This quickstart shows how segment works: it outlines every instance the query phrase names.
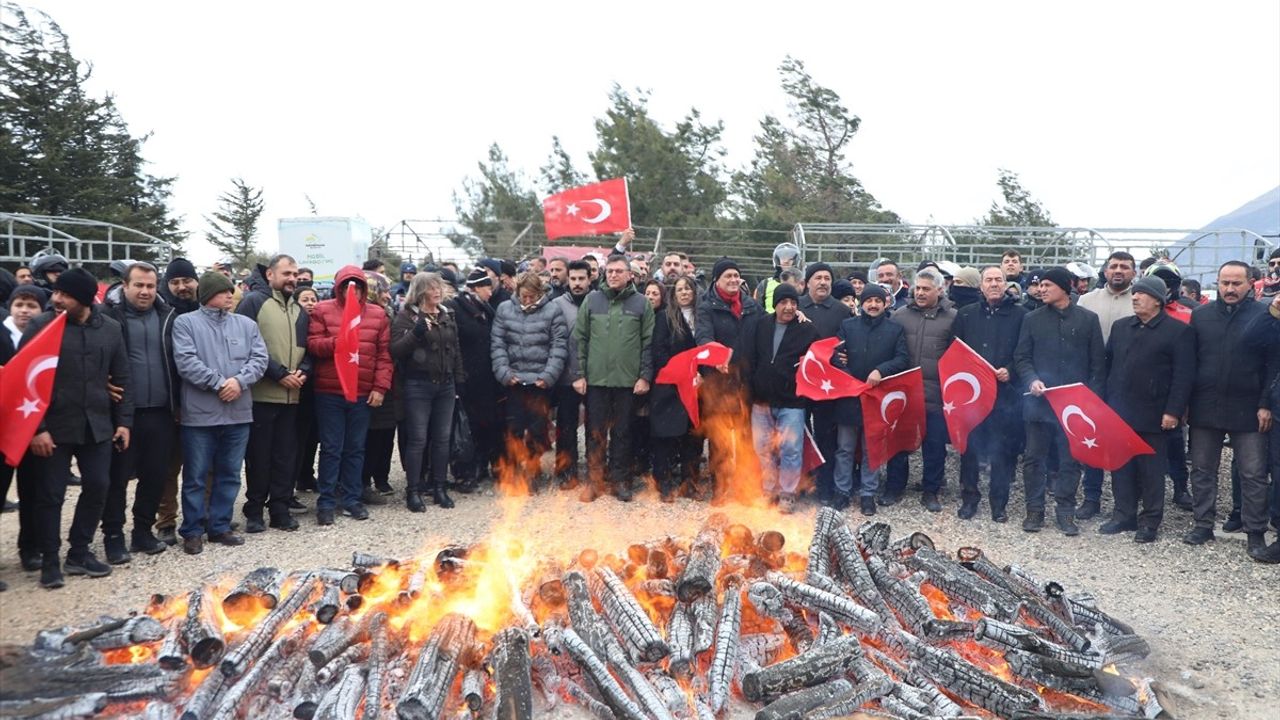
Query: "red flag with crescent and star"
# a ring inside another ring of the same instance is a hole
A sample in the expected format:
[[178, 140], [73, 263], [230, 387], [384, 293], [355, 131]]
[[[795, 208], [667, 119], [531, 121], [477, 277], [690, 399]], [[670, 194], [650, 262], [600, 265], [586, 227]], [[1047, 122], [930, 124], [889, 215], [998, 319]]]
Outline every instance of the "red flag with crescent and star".
[[335, 353], [334, 360], [337, 374], [346, 402], [353, 402], [357, 401], [359, 366], [359, 327], [362, 319], [363, 307], [356, 282], [348, 282], [346, 287], [340, 331], [335, 341]]
[[921, 446], [925, 432], [926, 420], [922, 370], [919, 367], [884, 378], [876, 387], [868, 387], [861, 396], [862, 417], [869, 462], [873, 468], [883, 467], [896, 453], [915, 451]]
[[58, 364], [62, 339], [66, 323], [66, 313], [61, 313], [18, 351], [6, 366], [0, 367], [0, 423], [4, 428], [0, 449], [7, 464], [14, 467], [19, 465], [51, 402], [55, 371]]
[[860, 396], [866, 389], [866, 384], [832, 365], [830, 360], [839, 341], [838, 337], [832, 337], [813, 342], [798, 364], [795, 378], [796, 395], [818, 401], [832, 400], [839, 398]]
[[1117, 414], [1100, 398], [1086, 386], [1080, 383], [1046, 388], [1044, 396], [1051, 406], [1068, 439], [1070, 452], [1073, 458], [1087, 466], [1112, 471], [1119, 469], [1137, 455], [1154, 454], [1154, 450]]
[[682, 404], [685, 408], [693, 428], [697, 429], [700, 425], [700, 417], [697, 392], [701, 377], [698, 371], [699, 366], [723, 366], [731, 360], [732, 349], [717, 342], [711, 342], [706, 344], [686, 350], [673, 356], [657, 375], [654, 381], [664, 384], [674, 384]]
[[566, 190], [548, 197], [542, 201], [547, 240], [570, 236], [597, 235], [623, 231], [631, 227], [629, 196], [626, 178], [617, 178]]
[[956, 339], [939, 359], [938, 368], [944, 415], [952, 443], [961, 454], [966, 452], [969, 435], [984, 421], [994, 407], [997, 395], [998, 383], [995, 370], [985, 359], [960, 339]]

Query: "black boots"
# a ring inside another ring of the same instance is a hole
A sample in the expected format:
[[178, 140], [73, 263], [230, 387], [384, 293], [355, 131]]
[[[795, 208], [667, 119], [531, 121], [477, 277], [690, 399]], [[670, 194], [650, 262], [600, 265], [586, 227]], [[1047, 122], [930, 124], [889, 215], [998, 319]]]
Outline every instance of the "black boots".
[[455, 503], [450, 497], [445, 487], [438, 485], [432, 488], [432, 498], [434, 503], [438, 506], [444, 509], [451, 509], [455, 507]]
[[425, 512], [425, 505], [421, 496], [415, 488], [410, 488], [406, 490], [406, 506], [410, 512], [418, 513]]

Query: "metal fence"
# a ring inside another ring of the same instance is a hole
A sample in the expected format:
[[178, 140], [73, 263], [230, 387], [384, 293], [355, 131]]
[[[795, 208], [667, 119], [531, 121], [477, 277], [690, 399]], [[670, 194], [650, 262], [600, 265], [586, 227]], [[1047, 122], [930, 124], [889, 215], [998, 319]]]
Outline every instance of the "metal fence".
[[164, 264], [171, 258], [172, 249], [169, 243], [145, 233], [118, 224], [74, 217], [34, 215], [0, 212], [0, 261], [21, 265], [26, 263], [40, 250], [51, 250], [61, 255], [74, 265], [105, 265], [114, 260], [139, 259]]

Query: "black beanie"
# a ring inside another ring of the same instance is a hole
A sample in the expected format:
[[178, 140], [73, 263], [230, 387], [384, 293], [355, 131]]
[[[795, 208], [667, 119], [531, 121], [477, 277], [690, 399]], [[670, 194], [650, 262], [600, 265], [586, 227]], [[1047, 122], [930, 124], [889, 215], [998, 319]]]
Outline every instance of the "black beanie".
[[773, 292], [773, 304], [775, 308], [784, 300], [790, 299], [798, 303], [799, 299], [799, 294], [795, 287], [788, 283], [784, 282], [776, 287]]
[[711, 282], [713, 283], [717, 282], [720, 276], [729, 269], [740, 271], [737, 262], [727, 257], [722, 257], [717, 260], [713, 266]]
[[73, 268], [60, 274], [54, 285], [54, 289], [70, 296], [82, 305], [89, 306], [94, 305], [98, 289], [98, 283], [92, 274], [82, 268]]
[[466, 282], [467, 287], [492, 287], [492, 280], [486, 271], [482, 267], [477, 267], [471, 271]]
[[166, 267], [164, 278], [166, 284], [173, 279], [182, 278], [198, 279], [194, 265], [190, 261], [185, 258], [178, 257], [173, 259]]
[[851, 296], [855, 296], [854, 287], [850, 281], [842, 279], [833, 283], [831, 295], [838, 301], [845, 297]]
[[885, 288], [877, 283], [867, 283], [859, 296], [859, 302], [864, 303], [871, 298], [878, 298], [888, 303], [889, 301], [889, 293]]
[[816, 262], [808, 265], [805, 270], [805, 282], [808, 283], [817, 272], [826, 270], [834, 279], [835, 275], [830, 265], [824, 262]]
[[1042, 281], [1048, 281], [1062, 288], [1065, 293], [1070, 294], [1074, 288], [1074, 277], [1065, 267], [1053, 267], [1045, 271], [1041, 278]]

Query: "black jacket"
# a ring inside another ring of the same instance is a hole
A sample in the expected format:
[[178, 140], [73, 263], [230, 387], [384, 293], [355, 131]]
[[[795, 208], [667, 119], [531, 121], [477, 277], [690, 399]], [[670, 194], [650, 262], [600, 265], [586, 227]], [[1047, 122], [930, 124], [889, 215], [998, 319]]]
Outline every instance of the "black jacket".
[[700, 345], [716, 341], [734, 350], [732, 363], [739, 364], [745, 363], [746, 345], [744, 341], [753, 324], [764, 315], [762, 306], [741, 289], [742, 305], [741, 317], [735, 317], [728, 304], [719, 295], [713, 284], [703, 295], [697, 308], [695, 337], [696, 343]]
[[[843, 348], [847, 356], [847, 363], [841, 364], [838, 355], [831, 360], [838, 367], [843, 366], [846, 372], [860, 380], [865, 380], [873, 370], [878, 370], [883, 378], [910, 369], [909, 353], [904, 329], [900, 324], [889, 322], [888, 311], [874, 318], [864, 314], [844, 320], [837, 334]], [[861, 408], [859, 398], [842, 398], [837, 401], [836, 411], [839, 425], [861, 425]]]
[[[649, 398], [649, 417], [652, 436], [665, 438], [682, 436], [690, 430], [690, 420], [674, 384], [654, 383]], [[657, 375], [673, 356], [696, 346], [694, 335], [681, 314], [677, 322], [683, 331], [677, 338], [666, 312], [658, 312], [655, 318], [654, 331], [651, 345], [652, 363]]]
[[[72, 445], [104, 442], [111, 438], [116, 427], [132, 427], [133, 409], [129, 386], [129, 362], [120, 325], [95, 305], [86, 323], [81, 325], [68, 320], [62, 339], [58, 362], [54, 377], [52, 400], [37, 432], [50, 432], [54, 443]], [[28, 343], [56, 317], [51, 310], [33, 318], [24, 332], [20, 348]], [[117, 403], [111, 400], [107, 387], [108, 381], [124, 389], [123, 399]]]
[[1264, 304], [1246, 299], [1231, 307], [1219, 299], [1193, 310], [1190, 326], [1195, 334], [1196, 376], [1191, 397], [1189, 421], [1191, 426], [1241, 432], [1257, 432], [1257, 410], [1270, 407], [1271, 385], [1280, 369], [1280, 352], [1258, 352], [1255, 340], [1250, 339], [1249, 327], [1269, 312]]
[[753, 332], [749, 332], [744, 351], [749, 372], [753, 402], [767, 404], [773, 407], [797, 408], [806, 407], [806, 400], [796, 395], [796, 369], [800, 359], [814, 341], [819, 339], [819, 332], [813, 323], [802, 323], [797, 319], [787, 324], [777, 351], [773, 351], [773, 340], [776, 323], [776, 314], [770, 312], [753, 325]]
[[799, 300], [799, 308], [818, 329], [820, 338], [830, 338], [836, 335], [842, 322], [851, 316], [852, 312], [846, 305], [830, 296], [822, 303], [815, 302], [807, 293]]
[[[161, 320], [161, 339], [170, 395], [169, 410], [176, 415], [179, 410], [181, 379], [177, 374], [173, 353], [172, 336], [174, 321], [179, 314], [157, 293], [154, 308]], [[127, 353], [128, 343], [128, 324], [125, 319], [125, 309], [124, 302], [111, 306], [102, 305], [104, 312], [119, 324]]]
[[1005, 368], [1010, 372], [1009, 383], [998, 383], [997, 402], [1002, 405], [1018, 403], [1026, 384], [1020, 382], [1015, 368], [1014, 357], [1023, 320], [1028, 312], [1015, 298], [1006, 294], [1000, 303], [993, 307], [984, 299], [980, 302], [963, 307], [958, 312], [952, 328], [955, 337], [965, 342], [996, 369]]
[[1162, 415], [1167, 414], [1181, 419], [1186, 409], [1195, 373], [1194, 335], [1189, 326], [1170, 317], [1162, 310], [1145, 325], [1135, 316], [1121, 318], [1113, 324], [1106, 350], [1107, 367], [1106, 400], [1109, 406], [1136, 431], [1147, 433], [1161, 432]]
[[464, 291], [445, 303], [454, 310], [458, 336], [458, 343], [468, 380], [460, 393], [468, 414], [474, 422], [494, 422], [498, 416], [498, 402], [502, 392], [493, 374], [491, 355], [491, 331], [494, 314], [493, 306]]
[[[1103, 395], [1106, 375], [1105, 350], [1098, 318], [1095, 314], [1072, 301], [1065, 309], [1060, 310], [1050, 305], [1044, 305], [1026, 315], [1021, 326], [1015, 357], [1020, 392], [1026, 391], [1034, 381], [1039, 380], [1049, 388], [1079, 382], [1085, 384], [1099, 396]], [[1024, 417], [1027, 421], [1056, 422], [1052, 409], [1045, 398], [1027, 395], [1025, 399]]]
[[466, 382], [466, 373], [460, 349], [456, 313], [448, 305], [441, 305], [435, 322], [428, 324], [423, 313], [418, 307], [406, 305], [392, 320], [390, 335], [390, 353], [395, 364], [397, 379], [419, 377], [438, 384]]

